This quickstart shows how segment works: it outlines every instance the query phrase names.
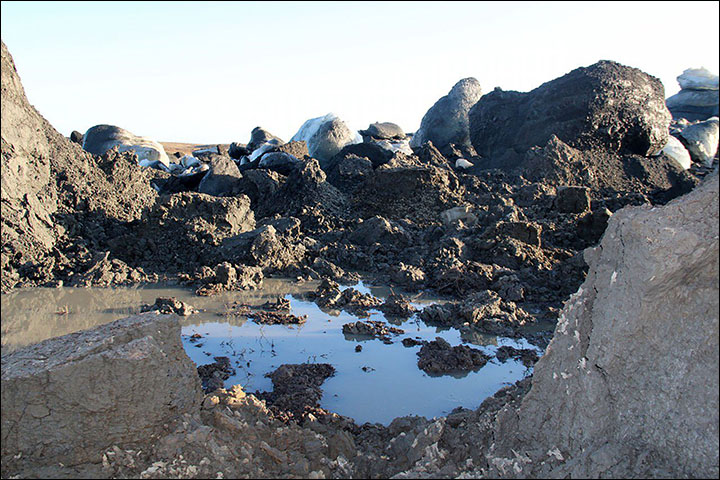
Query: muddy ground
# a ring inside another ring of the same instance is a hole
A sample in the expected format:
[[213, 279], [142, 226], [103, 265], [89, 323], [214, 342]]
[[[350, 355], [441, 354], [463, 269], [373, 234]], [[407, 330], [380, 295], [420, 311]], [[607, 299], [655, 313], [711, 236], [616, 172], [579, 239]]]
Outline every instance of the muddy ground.
[[[138, 166], [134, 156], [113, 151], [94, 157], [61, 136], [28, 103], [3, 43], [3, 218], [2, 291], [33, 286], [114, 286], [163, 280], [191, 286], [204, 296], [225, 290], [257, 288], [266, 276], [325, 280], [318, 297], [326, 306], [341, 308], [378, 306], [348, 293], [340, 294], [334, 282], [366, 281], [410, 291], [433, 290], [450, 301], [424, 310], [424, 320], [492, 334], [523, 336], [525, 325], [541, 322], [549, 328], [526, 338], [544, 349], [565, 300], [580, 287], [588, 270], [581, 252], [598, 243], [612, 214], [627, 205], [661, 205], [693, 189], [707, 170], [695, 168], [685, 171], [665, 155], [647, 156], [615, 147], [613, 139], [572, 144], [554, 136], [521, 152], [505, 144], [515, 162], [506, 168], [478, 155], [468, 158], [475, 168], [457, 168], [453, 147], [439, 150], [429, 141], [409, 154], [399, 152], [384, 158], [362, 158], [346, 147], [323, 167], [309, 155], [285, 173], [256, 167], [222, 180], [223, 190], [211, 196], [165, 172]], [[516, 404], [529, 389], [529, 379], [498, 393], [475, 411], [461, 410], [433, 421], [417, 418], [396, 419], [389, 427], [357, 424], [317, 407], [322, 381], [332, 374], [332, 366], [314, 365], [311, 372], [287, 365], [272, 374], [275, 390], [257, 397], [236, 388], [207, 394], [201, 413], [168, 426], [168, 434], [156, 444], [107, 451], [101, 464], [34, 471], [30, 475], [96, 475], [106, 477], [310, 477], [454, 476], [464, 472], [481, 472], [488, 466], [481, 447], [492, 444], [491, 418], [498, 410]], [[207, 392], [212, 390], [227, 372], [221, 358], [214, 369], [205, 373]], [[6, 115], [17, 124], [31, 118], [37, 129], [6, 136]], [[11, 166], [23, 161], [40, 173], [29, 176]], [[475, 368], [486, 360], [465, 352], [467, 368]], [[284, 314], [266, 312], [257, 321], [275, 321]], [[386, 308], [402, 311], [403, 303], [397, 299]], [[427, 362], [428, 371], [440, 371], [444, 365]], [[233, 161], [220, 154], [210, 164]]]

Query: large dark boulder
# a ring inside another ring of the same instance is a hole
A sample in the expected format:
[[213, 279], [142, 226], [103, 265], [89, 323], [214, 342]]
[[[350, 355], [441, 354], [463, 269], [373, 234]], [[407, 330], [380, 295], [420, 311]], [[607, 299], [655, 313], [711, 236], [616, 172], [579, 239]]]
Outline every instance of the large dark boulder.
[[481, 97], [482, 93], [480, 83], [474, 78], [470, 77], [458, 81], [446, 96], [441, 97], [427, 112], [422, 119], [420, 128], [413, 136], [409, 145], [414, 148], [419, 147], [430, 140], [438, 149], [443, 150], [453, 144], [462, 148], [470, 145], [468, 117], [468, 113], [471, 108]]
[[486, 166], [513, 167], [523, 154], [532, 147], [545, 145], [553, 135], [572, 147], [583, 149], [601, 149], [606, 151], [647, 156], [661, 150], [667, 142], [671, 116], [664, 103], [664, 88], [660, 80], [639, 70], [610, 61], [601, 61], [591, 66], [578, 68], [564, 76], [546, 83], [528, 93], [496, 90], [483, 96], [471, 109], [469, 115], [471, 141], [478, 154], [485, 158]]
[[347, 145], [355, 143], [359, 143], [359, 135], [349, 129], [346, 123], [333, 114], [330, 113], [324, 116], [307, 120], [300, 128], [296, 134], [292, 137], [291, 141], [304, 141], [309, 151], [309, 155], [319, 161], [322, 168], [327, 170], [332, 159]]
[[73, 142], [82, 145], [84, 137], [84, 136], [85, 135], [75, 130], [71, 132], [70, 139]]

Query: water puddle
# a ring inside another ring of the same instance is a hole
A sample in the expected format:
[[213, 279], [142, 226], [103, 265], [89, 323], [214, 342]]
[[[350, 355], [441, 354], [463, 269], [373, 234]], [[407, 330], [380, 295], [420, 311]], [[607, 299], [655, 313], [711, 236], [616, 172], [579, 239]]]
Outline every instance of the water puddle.
[[[430, 376], [417, 367], [419, 345], [406, 347], [400, 342], [405, 337], [429, 341], [441, 337], [454, 346], [465, 342], [493, 357], [500, 346], [537, 349], [525, 341], [477, 334], [462, 339], [459, 330], [427, 325], [415, 315], [408, 320], [388, 319], [379, 311], [371, 310], [369, 320], [383, 321], [403, 330], [404, 334], [392, 337], [392, 345], [377, 339], [345, 335], [342, 331], [342, 324], [358, 321], [358, 317], [342, 312], [324, 312], [304, 295], [316, 288], [316, 283], [300, 284], [282, 279], [266, 279], [262, 290], [251, 292], [228, 292], [212, 297], [197, 297], [192, 291], [176, 287], [151, 286], [108, 289], [32, 289], [2, 295], [2, 354], [26, 345], [109, 322], [139, 312], [142, 304], [153, 304], [157, 297], [175, 297], [200, 309], [200, 313], [182, 319], [182, 341], [188, 355], [198, 365], [212, 363], [215, 356], [228, 356], [237, 373], [225, 381], [225, 387], [240, 383], [246, 392], [271, 391], [272, 383], [265, 375], [285, 363], [329, 363], [335, 367], [336, 374], [324, 382], [321, 407], [355, 419], [357, 423], [376, 422], [387, 424], [396, 416], [419, 415], [429, 418], [447, 414], [457, 407], [475, 408], [499, 389], [528, 375], [531, 371], [518, 360], [509, 359], [504, 364], [494, 358], [479, 370], [462, 375]], [[230, 307], [235, 302], [257, 306], [280, 298], [290, 299], [292, 315], [308, 315], [303, 325], [260, 325], [242, 316], [236, 316]], [[355, 289], [382, 298], [389, 294], [389, 289], [358, 284]], [[418, 309], [437, 300], [420, 296], [412, 300]]]

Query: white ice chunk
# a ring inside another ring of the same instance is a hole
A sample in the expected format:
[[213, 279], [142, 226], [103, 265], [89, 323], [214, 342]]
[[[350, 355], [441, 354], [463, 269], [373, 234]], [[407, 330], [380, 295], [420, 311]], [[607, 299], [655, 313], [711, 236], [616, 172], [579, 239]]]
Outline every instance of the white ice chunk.
[[179, 163], [170, 163], [169, 168], [170, 173], [177, 174], [178, 174], [185, 170], [185, 166]]
[[682, 89], [701, 90], [719, 90], [719, 79], [718, 75], [712, 73], [703, 67], [701, 68], [693, 68], [687, 69], [679, 76], [677, 78], [679, 84]]
[[[323, 123], [337, 119], [337, 115], [331, 112], [324, 116], [310, 119], [304, 122], [296, 134], [291, 139], [291, 141], [304, 141], [309, 145], [309, 141]], [[356, 137], [360, 137], [360, 142], [362, 140], [358, 132]]]
[[253, 151], [250, 156], [249, 159], [252, 163], [254, 161], [270, 150], [272, 148], [276, 146], [275, 144], [267, 143], [265, 143]]
[[474, 166], [473, 164], [465, 159], [461, 158], [458, 158], [455, 163], [455, 167], [458, 168], [466, 169]]
[[191, 167], [195, 165], [199, 165], [201, 163], [200, 160], [195, 157], [191, 155], [185, 155], [181, 158], [180, 163], [185, 167]]
[[410, 148], [409, 141], [406, 139], [401, 141], [379, 140], [373, 142], [384, 149], [393, 152], [400, 152], [407, 155], [412, 155], [413, 153], [412, 149]]
[[667, 144], [661, 151], [674, 160], [685, 170], [689, 169], [692, 163], [692, 161], [689, 153], [683, 144], [674, 136], [670, 135]]

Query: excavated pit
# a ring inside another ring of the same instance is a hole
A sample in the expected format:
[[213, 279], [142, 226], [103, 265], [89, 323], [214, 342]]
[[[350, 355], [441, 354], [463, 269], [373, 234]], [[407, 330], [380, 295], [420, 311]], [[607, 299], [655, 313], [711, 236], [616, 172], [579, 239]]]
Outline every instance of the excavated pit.
[[[329, 161], [303, 156], [292, 168], [265, 169], [257, 162], [238, 166], [221, 153], [208, 157], [201, 184], [139, 165], [134, 155], [111, 150], [98, 158], [61, 136], [28, 102], [10, 54], [2, 44], [2, 333], [3, 379], [24, 371], [8, 359], [17, 348], [152, 309], [182, 315], [182, 347], [201, 369], [184, 371], [208, 392], [201, 404], [160, 427], [159, 438], [100, 451], [88, 447], [91, 463], [58, 466], [34, 443], [10, 452], [3, 423], [2, 477], [227, 477], [378, 478], [485, 476], [700, 476], [717, 477], [717, 386], [699, 373], [687, 389], [672, 375], [687, 368], [671, 363], [696, 348], [690, 341], [678, 348], [662, 329], [646, 327], [663, 337], [653, 345], [622, 335], [613, 342], [572, 334], [582, 348], [564, 347], [560, 335], [547, 347], [557, 322], [560, 330], [594, 275], [593, 257], [606, 229], [644, 209], [657, 214], [661, 233], [685, 230], [664, 228], [669, 214], [695, 226], [707, 221], [715, 230], [687, 236], [714, 259], [698, 289], [687, 293], [683, 261], [668, 262], [688, 255], [672, 235], [658, 256], [658, 268], [680, 268], [655, 289], [669, 306], [648, 314], [630, 301], [628, 326], [644, 319], [679, 324], [667, 315], [695, 297], [703, 327], [689, 326], [680, 333], [710, 332], [702, 359], [717, 374], [717, 181], [717, 163], [685, 170], [666, 154], [650, 155], [667, 140], [669, 118], [660, 81], [640, 71], [608, 61], [582, 68], [526, 94], [498, 90], [480, 98], [469, 113], [470, 147], [424, 145], [386, 158], [345, 148]], [[621, 393], [641, 392], [629, 422], [614, 410], [614, 395], [597, 394], [583, 382], [596, 378], [605, 387], [620, 379]], [[108, 348], [126, 367], [143, 356], [164, 366], [150, 334], [127, 348]], [[587, 360], [599, 350], [601, 358], [622, 359], [637, 347], [649, 360], [628, 377], [623, 360], [613, 372]], [[681, 437], [687, 446], [713, 427], [711, 439], [689, 458], [673, 437], [689, 420], [704, 419]], [[653, 391], [644, 372], [666, 358], [668, 376]], [[150, 411], [168, 404], [150, 384], [120, 393], [153, 393]], [[641, 243], [607, 247], [632, 259], [644, 256]], [[598, 368], [594, 378], [554, 369], [559, 365]], [[399, 287], [409, 292], [433, 292], [439, 298], [398, 298]], [[645, 398], [662, 397], [666, 391], [679, 392], [670, 402], [648, 406]], [[356, 283], [361, 278], [394, 290], [380, 293]], [[715, 188], [699, 200], [693, 189], [704, 182]], [[651, 415], [672, 418], [673, 426], [647, 423]], [[157, 288], [131, 286], [166, 281], [183, 287]], [[689, 215], [700, 203], [709, 205], [699, 220]], [[589, 330], [594, 321], [578, 314], [575, 323]], [[134, 376], [92, 386], [111, 389]], [[532, 366], [545, 347], [530, 393]], [[422, 360], [420, 369], [418, 353], [435, 355], [448, 361]], [[46, 411], [32, 404], [31, 415], [45, 419]], [[609, 406], [589, 408], [582, 395]], [[669, 412], [688, 398], [686, 413]], [[20, 411], [3, 407], [3, 422]], [[273, 275], [301, 281], [274, 284]], [[465, 372], [443, 371], [446, 365], [464, 366]], [[562, 412], [578, 410], [571, 426]], [[660, 342], [668, 348], [658, 359], [654, 349]], [[99, 400], [114, 397], [86, 387]], [[93, 432], [102, 440], [102, 421]], [[68, 337], [56, 341], [66, 349]]]

